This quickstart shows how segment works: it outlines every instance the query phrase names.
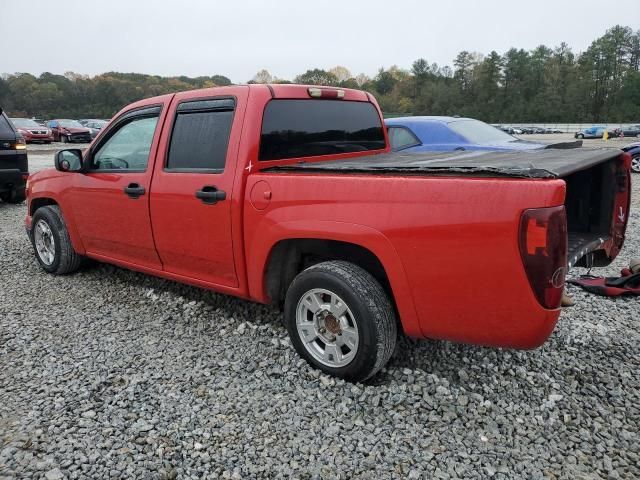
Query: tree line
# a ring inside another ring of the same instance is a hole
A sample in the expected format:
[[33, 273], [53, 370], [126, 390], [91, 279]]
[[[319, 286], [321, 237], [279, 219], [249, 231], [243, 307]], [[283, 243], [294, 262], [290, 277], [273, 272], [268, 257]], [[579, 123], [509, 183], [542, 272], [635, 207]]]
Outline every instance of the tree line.
[[[640, 122], [640, 32], [627, 27], [615, 26], [593, 42], [584, 52], [576, 55], [565, 42], [554, 48], [542, 45], [530, 50], [511, 48], [502, 55], [495, 51], [485, 55], [476, 52], [462, 51], [455, 58], [452, 66], [440, 66], [423, 58], [417, 59], [408, 70], [395, 66], [380, 69], [375, 76], [354, 75], [343, 65], [327, 70], [316, 68], [305, 72], [290, 80], [275, 77], [266, 70], [259, 71], [248, 83], [297, 83], [366, 89], [376, 96], [385, 114], [430, 115], [457, 115], [477, 118], [490, 122]], [[146, 97], [183, 90], [232, 84], [228, 78], [221, 75], [193, 78], [110, 72], [92, 77], [71, 73], [60, 75], [45, 73], [37, 77], [27, 73], [17, 73], [0, 78], [0, 104], [13, 115], [44, 117], [110, 117], [124, 105]]]

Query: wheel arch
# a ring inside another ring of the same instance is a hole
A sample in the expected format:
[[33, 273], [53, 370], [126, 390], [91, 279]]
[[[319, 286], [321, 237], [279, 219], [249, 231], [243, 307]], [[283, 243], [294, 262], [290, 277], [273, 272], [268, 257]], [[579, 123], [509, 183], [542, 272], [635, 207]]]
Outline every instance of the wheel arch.
[[29, 216], [33, 216], [38, 209], [47, 206], [59, 206], [58, 202], [56, 202], [53, 198], [45, 197], [40, 197], [38, 198], [34, 198], [30, 200], [29, 205]]
[[47, 206], [56, 206], [60, 209], [63, 219], [68, 231], [71, 242], [75, 251], [82, 255], [85, 254], [85, 249], [72, 218], [65, 214], [66, 208], [49, 193], [42, 192], [44, 195], [29, 198], [28, 211], [28, 215], [31, 219], [38, 209]]
[[387, 238], [380, 232], [367, 226], [337, 222], [290, 222], [273, 226], [269, 232], [251, 245], [248, 251], [253, 253], [253, 261], [249, 260], [247, 268], [251, 298], [267, 303], [281, 303], [291, 282], [299, 272], [312, 265], [329, 260], [344, 260], [354, 263], [372, 274], [382, 285], [396, 309], [404, 331], [408, 335], [418, 337], [422, 336], [405, 272], [396, 250]]

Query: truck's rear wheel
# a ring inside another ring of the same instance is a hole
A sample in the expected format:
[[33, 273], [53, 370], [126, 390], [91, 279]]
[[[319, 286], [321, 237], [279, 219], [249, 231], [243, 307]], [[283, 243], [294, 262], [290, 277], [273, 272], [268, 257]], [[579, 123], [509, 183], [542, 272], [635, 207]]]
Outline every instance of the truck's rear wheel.
[[82, 257], [76, 253], [73, 247], [62, 215], [58, 206], [53, 205], [39, 208], [35, 213], [32, 220], [31, 237], [37, 259], [42, 268], [49, 273], [60, 275], [75, 272], [80, 266]]
[[313, 266], [300, 273], [294, 280], [288, 290], [285, 302], [285, 322], [293, 344], [299, 354], [311, 365], [331, 375], [351, 381], [362, 381], [371, 377], [384, 366], [392, 355], [395, 347], [397, 332], [395, 314], [389, 298], [375, 278], [362, 268], [345, 261], [328, 261]]
[[0, 198], [3, 202], [7, 203], [16, 204], [23, 203], [26, 198], [26, 194], [24, 188], [23, 189], [13, 190], [8, 192], [4, 192], [0, 194]]

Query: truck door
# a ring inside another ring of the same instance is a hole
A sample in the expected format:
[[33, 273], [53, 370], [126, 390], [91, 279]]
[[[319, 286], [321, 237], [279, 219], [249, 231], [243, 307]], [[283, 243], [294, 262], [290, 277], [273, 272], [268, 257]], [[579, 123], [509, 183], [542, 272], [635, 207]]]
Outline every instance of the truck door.
[[237, 287], [238, 281], [235, 267], [232, 237], [232, 205], [239, 209], [233, 190], [241, 128], [248, 94], [248, 87], [231, 87], [225, 90], [217, 89], [216, 96], [202, 98], [202, 92], [186, 92], [175, 95], [167, 122], [168, 132], [163, 138], [151, 189], [151, 219], [156, 248], [165, 271], [213, 284]]
[[[71, 203], [80, 237], [88, 253], [94, 254], [137, 265], [160, 270], [161, 266], [153, 241], [149, 212], [149, 190], [162, 119], [164, 115], [163, 103], [134, 109], [115, 119], [98, 143], [93, 145], [84, 158], [86, 172], [74, 176], [73, 186], [70, 190]], [[170, 96], [164, 106], [168, 107]]]

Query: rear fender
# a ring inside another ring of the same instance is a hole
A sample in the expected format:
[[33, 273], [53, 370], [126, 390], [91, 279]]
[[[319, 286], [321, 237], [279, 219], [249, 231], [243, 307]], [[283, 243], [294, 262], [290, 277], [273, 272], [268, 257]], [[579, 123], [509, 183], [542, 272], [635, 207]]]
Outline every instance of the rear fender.
[[272, 250], [281, 240], [306, 239], [330, 240], [354, 244], [370, 251], [376, 256], [382, 265], [388, 278], [404, 331], [409, 336], [418, 337], [422, 336], [405, 272], [399, 256], [390, 241], [380, 232], [370, 227], [358, 224], [328, 221], [304, 220], [298, 220], [274, 224], [266, 231], [262, 231], [246, 246], [252, 260], [247, 262], [249, 289], [250, 296], [254, 299], [266, 303], [270, 301], [266, 289], [265, 275]]

